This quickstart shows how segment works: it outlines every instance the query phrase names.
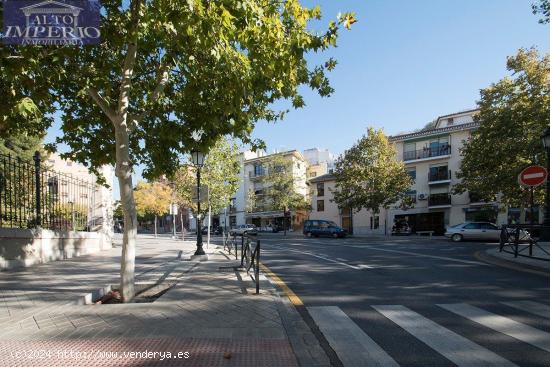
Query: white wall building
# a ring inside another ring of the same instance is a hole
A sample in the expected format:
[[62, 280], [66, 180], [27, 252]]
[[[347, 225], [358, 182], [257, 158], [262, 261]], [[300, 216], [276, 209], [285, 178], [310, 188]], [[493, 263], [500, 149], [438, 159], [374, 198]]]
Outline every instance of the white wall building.
[[347, 209], [340, 209], [333, 200], [333, 192], [335, 189], [335, 179], [332, 174], [328, 173], [321, 176], [311, 178], [308, 182], [310, 187], [311, 203], [311, 211], [308, 219], [314, 220], [319, 219], [332, 221], [346, 230], [351, 234], [362, 235], [383, 235], [387, 233], [386, 216], [386, 211], [382, 208], [379, 213], [373, 213], [364, 209], [358, 212]]
[[[260, 179], [266, 173], [262, 163], [276, 155], [280, 155], [292, 161], [293, 172], [292, 173], [295, 178], [295, 190], [307, 197], [308, 193], [308, 189], [306, 183], [306, 171], [308, 167], [308, 163], [300, 152], [296, 150], [294, 150], [266, 155], [263, 151], [256, 152], [246, 151], [240, 154], [240, 185], [238, 190], [231, 202], [229, 207], [220, 214], [220, 219], [219, 224], [231, 228], [243, 224], [250, 223], [262, 227], [275, 224], [282, 228], [284, 221], [284, 215], [283, 211], [267, 211], [247, 213], [247, 196], [250, 189], [257, 195], [261, 196], [263, 188]], [[291, 228], [298, 229], [305, 218], [305, 214], [298, 212], [291, 212]]]
[[415, 182], [408, 193], [415, 203], [413, 207], [405, 210], [395, 205], [388, 213], [388, 223], [405, 220], [414, 231], [434, 230], [437, 234], [444, 232], [445, 226], [458, 224], [465, 221], [486, 220], [501, 224], [506, 222], [506, 212], [499, 211], [497, 202], [488, 203], [479, 201], [474, 194], [466, 193], [459, 195], [452, 194], [452, 188], [458, 181], [456, 173], [460, 168], [462, 158], [460, 152], [464, 144], [470, 137], [472, 131], [479, 127], [479, 122], [474, 122], [474, 115], [478, 113], [478, 109], [474, 109], [438, 117], [433, 127], [422, 131], [398, 135], [390, 137], [390, 141], [395, 144], [398, 159], [404, 161], [407, 170]]

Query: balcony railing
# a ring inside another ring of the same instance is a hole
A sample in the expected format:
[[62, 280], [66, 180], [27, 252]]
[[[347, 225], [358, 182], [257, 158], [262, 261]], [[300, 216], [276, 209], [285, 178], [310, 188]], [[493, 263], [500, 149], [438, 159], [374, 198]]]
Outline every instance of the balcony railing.
[[445, 170], [447, 171], [439, 171], [435, 173], [434, 172], [430, 172], [429, 175], [429, 182], [433, 182], [450, 180], [451, 178], [451, 171], [449, 170]]
[[434, 148], [429, 148], [427, 147], [419, 150], [413, 151], [405, 151], [403, 154], [403, 160], [406, 161], [414, 160], [418, 159], [422, 159], [441, 156], [448, 155], [451, 153], [451, 145], [444, 145]]
[[451, 198], [450, 194], [442, 193], [444, 194], [432, 194], [429, 196], [428, 205], [431, 206], [436, 206], [451, 205]]

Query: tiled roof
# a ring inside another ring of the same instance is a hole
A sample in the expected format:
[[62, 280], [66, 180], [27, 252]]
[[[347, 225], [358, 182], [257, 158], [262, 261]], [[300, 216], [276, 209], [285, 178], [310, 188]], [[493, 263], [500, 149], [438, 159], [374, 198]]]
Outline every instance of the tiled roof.
[[456, 131], [469, 130], [479, 127], [480, 123], [478, 122], [472, 122], [470, 123], [454, 125], [442, 128], [433, 129], [422, 131], [397, 135], [388, 137], [391, 142], [407, 140], [413, 138], [424, 137], [428, 137], [434, 135], [438, 135], [443, 133]]
[[335, 180], [335, 176], [333, 174], [329, 173], [319, 176], [315, 177], [314, 177], [309, 180], [310, 183], [320, 182], [327, 181]]

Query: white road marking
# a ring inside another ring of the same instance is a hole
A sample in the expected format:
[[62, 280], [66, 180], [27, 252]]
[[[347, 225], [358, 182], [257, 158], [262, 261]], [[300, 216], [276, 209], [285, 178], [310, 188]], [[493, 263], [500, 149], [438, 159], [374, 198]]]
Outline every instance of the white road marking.
[[490, 366], [501, 367], [507, 366], [511, 367], [516, 365], [500, 356], [481, 346], [448, 329], [401, 305], [382, 305], [372, 307], [399, 326], [457, 365], [459, 366], [478, 367], [486, 367]]
[[338, 307], [334, 306], [327, 306], [323, 307], [307, 307], [309, 313], [345, 367], [362, 367], [366, 366], [373, 367], [377, 366], [382, 367], [399, 367], [398, 363], [392, 358]]
[[498, 315], [470, 305], [462, 303], [456, 304], [441, 304], [439, 306], [449, 311], [469, 319], [491, 329], [507, 335], [526, 343], [530, 344], [546, 351], [550, 352], [550, 334], [525, 324], [516, 321], [509, 318]]
[[532, 301], [512, 301], [508, 302], [501, 302], [504, 304], [527, 312], [535, 315], [544, 317], [550, 319], [550, 306], [536, 302]]
[[369, 265], [364, 264], [356, 265], [352, 265], [345, 262], [332, 259], [326, 256], [324, 256], [312, 253], [308, 251], [303, 251], [294, 249], [290, 249], [286, 248], [285, 250], [299, 253], [318, 258], [323, 260], [341, 265], [350, 268], [357, 270], [365, 269], [372, 269], [373, 267]]
[[430, 255], [419, 253], [404, 251], [385, 249], [378, 248], [374, 247], [369, 247], [370, 250], [390, 252], [409, 255], [417, 257], [422, 257], [439, 259], [444, 260], [472, 265], [491, 266], [488, 264], [476, 261], [467, 260], [463, 260], [449, 257], [442, 256]]

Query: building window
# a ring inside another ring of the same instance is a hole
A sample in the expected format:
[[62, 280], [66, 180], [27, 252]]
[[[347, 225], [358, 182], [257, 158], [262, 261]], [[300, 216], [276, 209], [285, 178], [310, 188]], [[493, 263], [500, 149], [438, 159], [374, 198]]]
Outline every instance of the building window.
[[236, 216], [230, 216], [230, 228], [235, 228], [236, 226]]
[[450, 126], [454, 124], [454, 119], [452, 118], [448, 118], [448, 120], [447, 125]]
[[317, 211], [319, 212], [323, 212], [324, 210], [324, 200], [317, 200]]
[[409, 168], [411, 169], [407, 169], [407, 173], [411, 178], [414, 181], [416, 181], [416, 168]]
[[508, 224], [518, 224], [520, 223], [521, 211], [519, 208], [509, 208], [508, 211]]
[[416, 203], [417, 201], [417, 191], [415, 190], [408, 190], [406, 193], [406, 195], [412, 203]]
[[310, 177], [316, 177], [317, 175], [317, 173], [315, 172], [311, 172], [310, 175]]
[[319, 182], [318, 184], [317, 182], [317, 196], [322, 197], [324, 196], [324, 184], [323, 182]]
[[[534, 206], [533, 209], [533, 223], [538, 224], [539, 222], [539, 208], [538, 206]], [[524, 209], [526, 210], [525, 221], [528, 224], [532, 223], [531, 222], [531, 208], [529, 207]]]
[[437, 181], [449, 180], [450, 178], [448, 167], [447, 165], [437, 165], [439, 166], [434, 166], [430, 167], [429, 174], [429, 180], [430, 182]]
[[265, 171], [263, 166], [261, 165], [254, 165], [254, 176], [261, 176], [265, 175]]

